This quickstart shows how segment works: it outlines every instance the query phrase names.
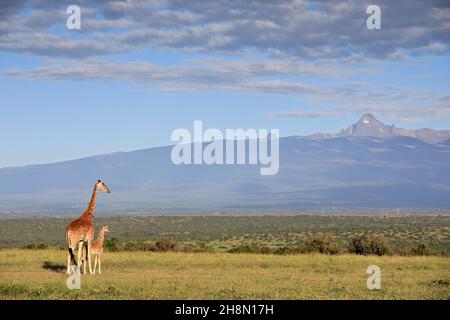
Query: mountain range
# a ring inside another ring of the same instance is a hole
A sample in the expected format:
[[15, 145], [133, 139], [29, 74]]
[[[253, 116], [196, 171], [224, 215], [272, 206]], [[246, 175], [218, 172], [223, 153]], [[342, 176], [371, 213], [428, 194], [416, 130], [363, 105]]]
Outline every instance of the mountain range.
[[308, 137], [317, 139], [324, 138], [351, 137], [374, 137], [381, 138], [404, 137], [410, 137], [418, 139], [430, 144], [434, 144], [444, 142], [450, 138], [450, 130], [434, 130], [426, 128], [415, 130], [401, 128], [397, 128], [393, 125], [386, 125], [370, 114], [365, 114], [360, 118], [358, 122], [342, 130], [336, 134], [315, 134]]
[[98, 200], [100, 212], [107, 213], [197, 213], [226, 212], [246, 213], [259, 212], [354, 212], [403, 210], [408, 211], [450, 211], [450, 131], [438, 131], [429, 129], [413, 130], [397, 128], [392, 125], [386, 125], [371, 115], [366, 113], [354, 124], [336, 134], [316, 134], [309, 136], [292, 136], [280, 138], [280, 170], [276, 176], [261, 176], [257, 165], [174, 165], [171, 160], [172, 145], [129, 152], [121, 152], [50, 164], [0, 169], [0, 211], [4, 214], [41, 214], [62, 215], [80, 212], [87, 204], [93, 184], [100, 178], [109, 186], [113, 193], [100, 196]]

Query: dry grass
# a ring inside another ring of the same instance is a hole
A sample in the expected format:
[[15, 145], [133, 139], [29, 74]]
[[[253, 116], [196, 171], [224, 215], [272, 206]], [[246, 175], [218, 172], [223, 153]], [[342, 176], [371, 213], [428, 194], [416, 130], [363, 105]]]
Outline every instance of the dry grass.
[[[65, 262], [65, 252], [58, 250], [32, 250], [6, 249], [0, 251], [0, 299], [450, 299], [449, 277], [450, 265], [450, 258], [438, 257], [368, 257], [349, 255], [330, 256], [322, 255], [290, 255], [286, 256], [243, 254], [211, 253], [153, 253], [133, 252], [105, 253], [103, 259], [103, 276], [82, 276], [82, 290], [68, 290], [65, 285], [66, 277], [62, 268]], [[382, 272], [382, 290], [371, 291], [366, 288], [366, 268], [372, 264], [380, 265]]]

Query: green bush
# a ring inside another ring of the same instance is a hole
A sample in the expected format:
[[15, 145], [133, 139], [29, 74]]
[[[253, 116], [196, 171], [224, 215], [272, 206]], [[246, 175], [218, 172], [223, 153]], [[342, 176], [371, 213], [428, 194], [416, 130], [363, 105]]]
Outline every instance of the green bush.
[[281, 247], [279, 247], [274, 250], [274, 254], [283, 255], [292, 253], [290, 251], [291, 247], [285, 246]]
[[110, 252], [123, 251], [159, 251], [163, 252], [168, 251], [179, 251], [182, 249], [176, 240], [165, 238], [161, 239], [155, 243], [154, 241], [142, 240], [138, 240], [132, 241], [125, 243], [121, 243], [119, 239], [114, 237], [105, 241], [105, 249]]
[[198, 246], [198, 251], [203, 252], [207, 252], [211, 253], [212, 252], [216, 252], [216, 250], [214, 246], [210, 244], [206, 243], [200, 243]]
[[286, 246], [280, 247], [274, 250], [274, 254], [284, 255], [287, 254], [302, 254], [306, 253], [305, 247], [302, 245], [298, 246]]
[[138, 241], [129, 242], [124, 245], [123, 248], [124, 251], [156, 251], [156, 248], [154, 243], [152, 242], [141, 240], [136, 240]]
[[111, 252], [116, 252], [121, 250], [122, 246], [122, 245], [119, 239], [114, 237], [110, 238], [112, 239], [106, 239], [104, 245], [105, 250]]
[[[340, 252], [338, 244], [334, 242], [332, 238], [327, 234], [319, 233], [311, 236], [308, 236], [304, 243], [303, 248], [304, 253], [311, 253], [332, 254], [336, 254]], [[299, 249], [301, 250], [301, 246]]]
[[273, 249], [270, 248], [265, 246], [261, 246], [259, 249], [259, 253], [264, 254], [271, 254], [273, 253]]
[[390, 250], [386, 242], [383, 237], [377, 236], [372, 236], [364, 234], [362, 235], [358, 235], [353, 237], [350, 242], [349, 247], [349, 252], [362, 255], [375, 255], [382, 256], [388, 254]]
[[417, 246], [412, 248], [411, 251], [412, 254], [415, 255], [423, 256], [427, 256], [431, 254], [431, 250], [429, 246], [424, 242], [420, 242]]
[[23, 248], [27, 249], [34, 250], [43, 250], [51, 248], [49, 247], [51, 246], [45, 243], [32, 243], [28, 245], [27, 245]]
[[168, 238], [163, 238], [161, 239], [155, 243], [155, 247], [156, 251], [164, 251], [162, 252], [171, 251], [175, 251], [179, 250], [179, 245], [176, 240]]
[[268, 254], [272, 252], [269, 247], [263, 247], [257, 244], [242, 244], [228, 250], [229, 253], [257, 253]]

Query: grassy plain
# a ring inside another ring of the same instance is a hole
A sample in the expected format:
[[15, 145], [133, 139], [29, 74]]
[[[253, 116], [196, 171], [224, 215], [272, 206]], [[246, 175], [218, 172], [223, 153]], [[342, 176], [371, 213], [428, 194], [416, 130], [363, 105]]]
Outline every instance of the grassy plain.
[[[450, 299], [450, 260], [446, 257], [418, 257], [337, 255], [333, 256], [317, 254], [307, 255], [277, 255], [210, 253], [193, 253], [171, 252], [162, 253], [146, 252], [127, 252], [105, 253], [103, 260], [103, 272], [102, 276], [82, 275], [82, 290], [68, 290], [65, 285], [66, 279], [64, 272], [65, 252], [61, 250], [43, 250], [1, 249], [0, 254], [0, 299]], [[374, 264], [380, 266], [382, 274], [382, 289], [369, 291], [366, 286], [367, 277], [365, 273], [368, 266]]]
[[[50, 218], [0, 219], [0, 299], [450, 299], [450, 215], [317, 215], [177, 216], [147, 216], [95, 217], [96, 230], [106, 223], [111, 231], [107, 238], [116, 237], [123, 243], [137, 241], [156, 241], [162, 238], [172, 239], [189, 252], [133, 252], [125, 251], [104, 253], [101, 276], [82, 276], [82, 290], [67, 290], [65, 272], [66, 252], [57, 248], [64, 247], [64, 228], [73, 218]], [[274, 248], [299, 245], [307, 236], [320, 233], [327, 233], [335, 243], [345, 248], [353, 236], [360, 234], [382, 236], [391, 247], [405, 249], [424, 241], [433, 251], [434, 256], [401, 256], [397, 254], [379, 257], [347, 254], [330, 255], [320, 254], [272, 254], [226, 253], [231, 249], [248, 243]], [[382, 290], [367, 290], [366, 268], [373, 264], [380, 266], [382, 274]], [[42, 243], [53, 245], [53, 249], [35, 250], [19, 249], [31, 243]]]
[[[110, 232], [107, 238], [116, 237], [122, 242], [141, 240], [155, 241], [164, 237], [173, 239], [185, 247], [198, 248], [206, 245], [215, 251], [222, 252], [245, 243], [253, 243], [273, 248], [299, 245], [309, 234], [328, 233], [335, 243], [345, 248], [354, 235], [364, 233], [383, 237], [394, 248], [407, 249], [425, 241], [436, 254], [450, 255], [450, 215], [408, 215], [378, 214], [376, 215], [259, 215], [233, 216], [229, 215], [191, 216], [127, 216], [113, 217], [97, 216], [95, 220], [96, 230], [105, 224], [109, 225]], [[0, 219], [0, 248], [15, 248], [41, 242], [56, 246], [64, 246], [64, 228], [74, 218], [46, 218]]]

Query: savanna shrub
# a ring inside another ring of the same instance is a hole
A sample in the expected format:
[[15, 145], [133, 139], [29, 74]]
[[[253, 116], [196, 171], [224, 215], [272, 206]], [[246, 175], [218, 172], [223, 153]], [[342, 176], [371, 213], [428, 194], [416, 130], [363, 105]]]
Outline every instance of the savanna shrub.
[[198, 251], [203, 252], [210, 252], [208, 253], [216, 252], [216, 250], [214, 246], [208, 243], [200, 243], [198, 246]]
[[179, 245], [176, 240], [168, 238], [163, 238], [161, 239], [155, 243], [155, 247], [156, 251], [176, 251], [179, 249]]
[[228, 250], [229, 253], [258, 253], [267, 254], [271, 253], [271, 252], [270, 248], [266, 247], [262, 247], [257, 244], [242, 244]]
[[286, 254], [302, 254], [307, 253], [305, 248], [303, 245], [300, 245], [296, 246], [287, 246], [279, 247], [275, 250], [274, 251], [275, 254], [285, 255]]
[[412, 254], [415, 255], [423, 256], [427, 256], [431, 254], [431, 250], [429, 246], [424, 242], [420, 242], [417, 246], [412, 248], [411, 251]]
[[121, 250], [122, 246], [122, 245], [119, 239], [114, 237], [110, 238], [112, 239], [106, 239], [104, 245], [105, 250], [111, 252], [116, 252]]
[[386, 242], [383, 237], [377, 236], [372, 236], [364, 234], [362, 235], [358, 235], [353, 237], [350, 242], [349, 247], [349, 252], [362, 255], [376, 255], [381, 256], [385, 255], [389, 253], [389, 248]]
[[152, 242], [141, 240], [137, 240], [135, 241], [129, 242], [124, 245], [123, 248], [124, 251], [155, 251], [157, 250], [154, 243]]
[[45, 243], [32, 243], [30, 244], [25, 246], [24, 248], [34, 250], [42, 250], [50, 248], [50, 245], [49, 245]]
[[303, 245], [303, 249], [304, 253], [314, 253], [331, 254], [335, 254], [339, 253], [339, 245], [333, 241], [333, 239], [327, 234], [321, 233], [316, 234], [307, 237]]

